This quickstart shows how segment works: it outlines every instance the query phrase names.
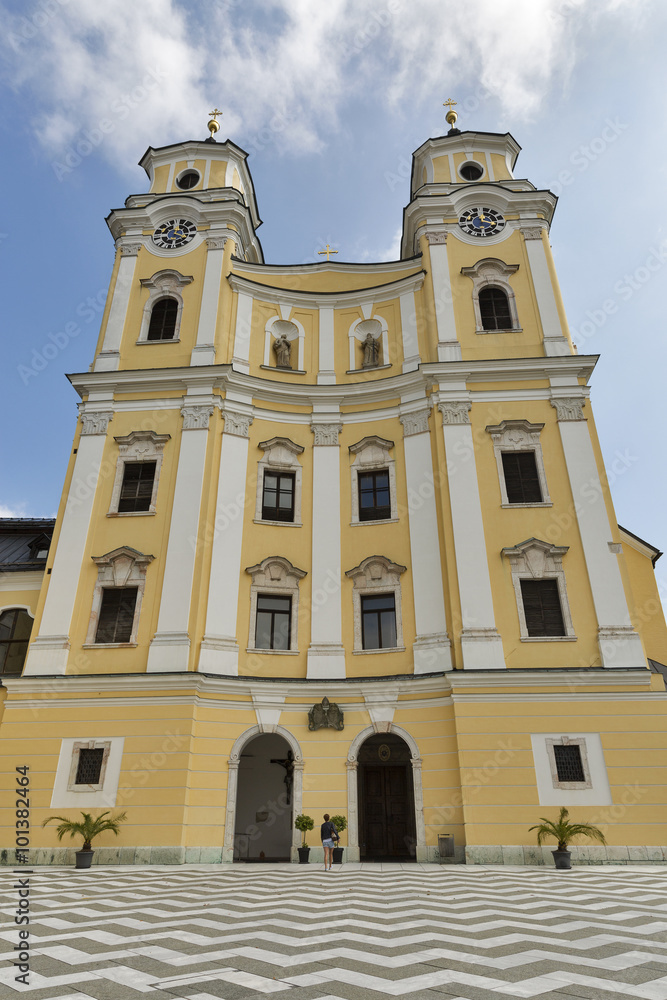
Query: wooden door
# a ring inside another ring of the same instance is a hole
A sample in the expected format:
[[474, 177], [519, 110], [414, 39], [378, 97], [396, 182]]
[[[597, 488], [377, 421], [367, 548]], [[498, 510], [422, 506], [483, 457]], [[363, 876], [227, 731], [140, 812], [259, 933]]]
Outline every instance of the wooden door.
[[382, 858], [404, 858], [412, 856], [410, 810], [411, 798], [408, 785], [408, 775], [405, 765], [388, 766], [365, 764], [363, 768], [362, 797], [362, 839], [362, 856], [367, 859]]

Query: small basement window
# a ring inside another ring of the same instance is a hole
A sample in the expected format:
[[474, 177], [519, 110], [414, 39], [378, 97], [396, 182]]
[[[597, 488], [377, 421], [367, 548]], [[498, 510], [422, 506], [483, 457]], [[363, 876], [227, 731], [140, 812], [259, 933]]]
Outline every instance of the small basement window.
[[77, 769], [74, 785], [100, 784], [100, 780], [105, 751], [103, 747], [91, 749], [80, 749]]
[[580, 744], [560, 744], [554, 743], [553, 750], [556, 766], [558, 782], [586, 782], [586, 777], [584, 770]]

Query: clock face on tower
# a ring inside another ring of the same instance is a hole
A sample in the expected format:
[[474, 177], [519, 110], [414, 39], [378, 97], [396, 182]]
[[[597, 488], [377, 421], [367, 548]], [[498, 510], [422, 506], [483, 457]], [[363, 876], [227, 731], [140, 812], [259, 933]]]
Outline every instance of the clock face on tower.
[[475, 237], [489, 237], [500, 233], [505, 225], [505, 220], [499, 212], [485, 207], [477, 207], [468, 210], [459, 217], [459, 226], [466, 233]]
[[195, 224], [185, 219], [172, 219], [159, 226], [154, 232], [152, 236], [153, 243], [158, 247], [169, 250], [178, 249], [184, 246], [192, 240], [196, 234], [197, 228]]

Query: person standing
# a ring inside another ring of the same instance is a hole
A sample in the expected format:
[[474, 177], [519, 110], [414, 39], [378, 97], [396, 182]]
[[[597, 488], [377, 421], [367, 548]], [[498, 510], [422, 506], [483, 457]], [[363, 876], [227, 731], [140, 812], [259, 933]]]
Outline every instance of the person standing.
[[329, 814], [323, 814], [324, 821], [321, 827], [321, 838], [324, 851], [324, 860], [325, 870], [331, 870], [332, 866], [332, 852], [335, 845], [339, 838], [335, 825], [330, 820]]

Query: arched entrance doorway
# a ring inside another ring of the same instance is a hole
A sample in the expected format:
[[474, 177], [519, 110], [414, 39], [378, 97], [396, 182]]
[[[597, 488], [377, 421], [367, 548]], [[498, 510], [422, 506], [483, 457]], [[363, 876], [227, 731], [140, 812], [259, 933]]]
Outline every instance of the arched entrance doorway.
[[234, 831], [233, 860], [248, 862], [289, 861], [293, 839], [293, 825], [295, 760], [293, 751], [286, 739], [278, 733], [257, 735], [244, 745], [239, 759]]
[[364, 741], [358, 752], [358, 804], [360, 861], [410, 861], [416, 858], [415, 802], [411, 748], [400, 736], [388, 733], [372, 735]]

